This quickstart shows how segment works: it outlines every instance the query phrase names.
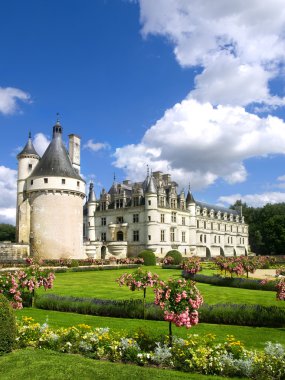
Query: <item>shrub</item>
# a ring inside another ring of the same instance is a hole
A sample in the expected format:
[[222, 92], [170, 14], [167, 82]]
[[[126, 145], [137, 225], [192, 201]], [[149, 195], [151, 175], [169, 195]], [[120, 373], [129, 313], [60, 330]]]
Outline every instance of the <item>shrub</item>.
[[165, 257], [172, 257], [173, 259], [173, 263], [171, 264], [177, 265], [181, 264], [182, 260], [182, 256], [180, 252], [176, 250], [172, 250], [168, 252], [167, 253]]
[[3, 296], [5, 295], [0, 294], [0, 355], [6, 353], [11, 352], [15, 341], [16, 333], [16, 326], [14, 314], [8, 300]]
[[154, 252], [150, 250], [145, 250], [141, 252], [140, 253], [138, 256], [139, 258], [143, 258], [144, 262], [143, 265], [148, 266], [152, 266], [156, 265], [156, 258]]

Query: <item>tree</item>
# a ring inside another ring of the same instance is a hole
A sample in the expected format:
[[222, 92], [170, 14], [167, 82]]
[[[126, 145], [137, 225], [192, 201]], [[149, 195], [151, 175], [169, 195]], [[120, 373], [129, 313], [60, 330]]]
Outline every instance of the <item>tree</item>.
[[15, 242], [16, 231], [16, 227], [10, 224], [6, 224], [2, 223], [1, 225], [0, 223], [0, 241], [10, 241]]

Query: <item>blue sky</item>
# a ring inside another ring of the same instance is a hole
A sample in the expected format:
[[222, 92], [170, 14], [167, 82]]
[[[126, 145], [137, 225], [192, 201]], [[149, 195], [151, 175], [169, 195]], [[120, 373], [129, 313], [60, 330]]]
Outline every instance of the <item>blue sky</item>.
[[47, 145], [58, 111], [63, 128], [65, 141], [70, 133], [80, 134], [82, 141], [82, 172], [87, 182], [94, 179], [97, 196], [103, 187], [109, 188], [115, 171], [117, 179], [143, 180], [148, 163], [153, 170], [169, 171], [182, 188], [187, 188], [190, 181], [195, 196], [198, 200], [227, 205], [239, 198], [254, 206], [285, 201], [285, 135], [284, 108], [285, 14], [282, 0], [274, 0], [270, 2], [237, 0], [233, 3], [226, 0], [209, 1], [187, 0], [142, 0], [138, 1], [116, 0], [64, 0], [58, 1], [31, 0], [27, 2], [12, 0], [1, 4], [0, 40], [1, 48], [0, 71], [0, 126], [2, 137], [0, 141], [0, 222], [14, 222], [15, 211], [17, 152], [26, 143], [28, 132], [32, 132], [36, 148], [42, 153]]

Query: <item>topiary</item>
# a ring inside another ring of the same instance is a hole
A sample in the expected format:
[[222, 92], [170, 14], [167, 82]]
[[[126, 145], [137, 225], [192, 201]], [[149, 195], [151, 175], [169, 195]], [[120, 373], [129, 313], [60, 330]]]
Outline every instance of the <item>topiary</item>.
[[165, 257], [168, 257], [169, 256], [173, 258], [174, 259], [173, 264], [174, 265], [179, 265], [182, 261], [182, 256], [180, 252], [176, 250], [171, 250], [168, 252], [167, 253]]
[[143, 258], [144, 262], [143, 265], [148, 266], [152, 266], [156, 265], [156, 257], [152, 250], [143, 250], [138, 256], [138, 257]]
[[16, 325], [14, 313], [12, 309], [8, 300], [0, 293], [0, 355], [7, 353], [12, 351], [14, 344], [16, 336]]

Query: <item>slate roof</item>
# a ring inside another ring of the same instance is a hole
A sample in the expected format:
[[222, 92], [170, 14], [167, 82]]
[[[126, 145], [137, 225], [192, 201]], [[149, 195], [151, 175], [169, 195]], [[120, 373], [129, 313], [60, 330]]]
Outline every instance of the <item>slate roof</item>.
[[31, 137], [31, 134], [29, 134], [29, 138], [28, 141], [23, 149], [17, 156], [18, 158], [22, 156], [23, 155], [34, 155], [38, 157], [38, 158], [40, 157], [38, 153], [36, 151], [33, 145]]
[[[31, 177], [42, 176], [68, 177], [84, 181], [79, 174], [72, 165], [69, 155], [66, 149], [62, 140], [61, 131], [61, 127], [59, 132], [55, 132], [55, 126], [54, 129], [53, 138], [41, 159], [30, 176]], [[57, 127], [61, 126], [57, 122]]]
[[238, 211], [231, 209], [218, 206], [214, 205], [211, 205], [203, 202], [195, 201], [196, 205], [201, 207], [202, 208], [206, 208], [210, 210], [212, 209], [217, 212], [219, 212], [231, 214], [236, 215], [240, 215], [240, 213]]

